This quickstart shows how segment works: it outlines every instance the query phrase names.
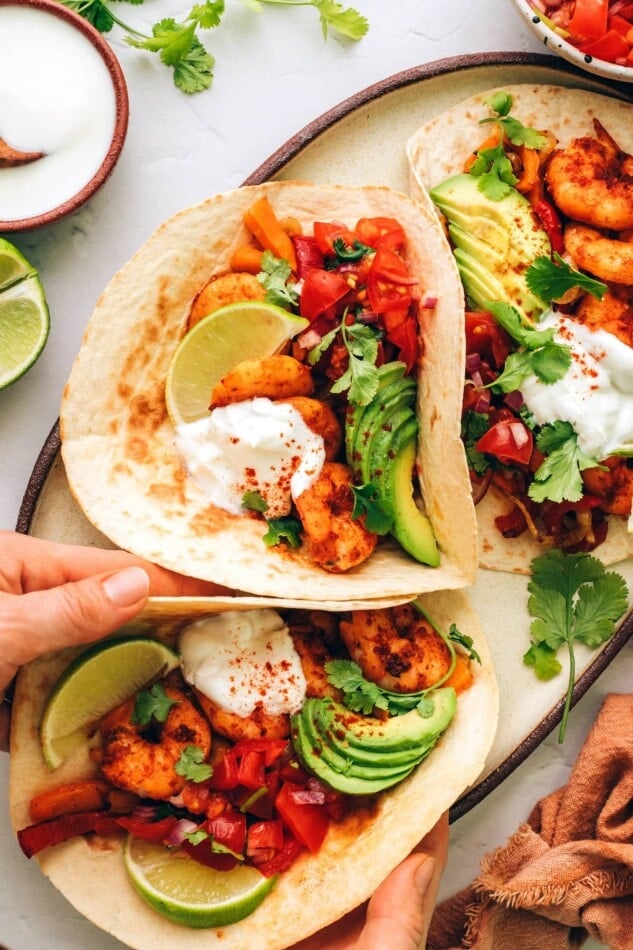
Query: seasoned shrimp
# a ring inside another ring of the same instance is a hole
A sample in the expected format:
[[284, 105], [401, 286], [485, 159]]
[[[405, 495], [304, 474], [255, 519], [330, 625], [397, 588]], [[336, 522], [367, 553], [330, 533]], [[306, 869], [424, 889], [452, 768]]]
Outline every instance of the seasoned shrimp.
[[[290, 718], [288, 714], [273, 715], [266, 713], [263, 703], [257, 703], [253, 712], [245, 718], [221, 707], [199, 691], [195, 690], [198, 699], [215, 732], [233, 741], [240, 741], [244, 739], [273, 738], [287, 738], [290, 734]], [[323, 627], [317, 620], [317, 612], [313, 612], [315, 616], [313, 622], [304, 621], [297, 623], [289, 622], [289, 630], [295, 648], [299, 656], [306, 683], [306, 696], [311, 697], [319, 697], [330, 696], [336, 699], [341, 699], [341, 692], [328, 683], [324, 667], [327, 662], [332, 659], [332, 654], [321, 638]]]
[[585, 469], [582, 474], [583, 480], [587, 491], [601, 499], [601, 507], [606, 511], [613, 514], [627, 517], [632, 513], [633, 497], [633, 460], [620, 457], [613, 456], [608, 458], [601, 464], [607, 467], [606, 471], [598, 467]]
[[566, 227], [564, 237], [566, 251], [573, 259], [578, 267], [603, 280], [626, 285], [633, 285], [633, 242], [624, 241], [605, 236], [600, 232], [581, 224], [573, 223]]
[[622, 151], [617, 144], [598, 121], [593, 119], [596, 137], [586, 136], [574, 139], [567, 147], [554, 151], [546, 170], [546, 183], [559, 209], [570, 218], [598, 227], [617, 231], [633, 227], [633, 158]]
[[309, 396], [315, 391], [310, 367], [287, 355], [275, 355], [261, 359], [244, 360], [226, 374], [213, 389], [209, 409], [258, 397], [267, 397], [273, 400], [280, 400], [297, 396]]
[[601, 301], [589, 294], [585, 295], [581, 300], [574, 315], [579, 320], [591, 330], [603, 329], [618, 337], [623, 342], [633, 348], [633, 287], [609, 287]]
[[211, 732], [209, 723], [190, 700], [184, 690], [171, 684], [171, 677], [160, 682], [166, 695], [174, 702], [164, 722], [152, 718], [146, 726], [132, 723], [136, 695], [127, 700], [107, 714], [100, 727], [102, 741], [101, 768], [104, 775], [112, 784], [145, 798], [163, 800], [179, 793], [187, 780], [174, 770], [185, 747], [192, 745], [201, 749], [206, 760], [211, 749]]
[[325, 462], [319, 475], [312, 485], [295, 499], [295, 504], [303, 526], [303, 534], [308, 556], [311, 560], [327, 570], [336, 573], [344, 572], [360, 564], [371, 555], [377, 544], [377, 535], [367, 530], [362, 519], [352, 517], [354, 502], [351, 472], [345, 464], [333, 462]]
[[435, 632], [427, 621], [415, 611], [412, 605], [408, 604], [399, 607], [356, 611], [340, 623], [340, 635], [351, 657], [360, 667], [366, 678], [386, 689], [401, 693], [415, 692], [430, 687], [448, 672], [451, 662], [451, 653], [443, 639]]
[[202, 289], [194, 299], [189, 314], [187, 326], [188, 330], [208, 314], [221, 307], [237, 302], [255, 300], [263, 300], [265, 295], [265, 289], [254, 274], [243, 272], [230, 272], [212, 278]]
[[301, 396], [295, 396], [280, 401], [292, 405], [301, 415], [308, 428], [323, 438], [326, 457], [330, 461], [336, 458], [342, 443], [342, 428], [334, 412], [328, 404], [312, 398]]

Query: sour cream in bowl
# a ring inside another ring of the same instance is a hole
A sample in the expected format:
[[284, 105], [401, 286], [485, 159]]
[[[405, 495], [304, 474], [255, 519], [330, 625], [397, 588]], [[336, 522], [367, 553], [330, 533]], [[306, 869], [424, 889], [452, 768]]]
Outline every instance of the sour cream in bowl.
[[53, 0], [0, 0], [0, 213], [0, 232], [28, 230], [48, 225], [78, 209], [103, 184], [118, 160], [126, 136], [129, 110], [127, 90], [121, 67], [107, 42], [85, 19]]

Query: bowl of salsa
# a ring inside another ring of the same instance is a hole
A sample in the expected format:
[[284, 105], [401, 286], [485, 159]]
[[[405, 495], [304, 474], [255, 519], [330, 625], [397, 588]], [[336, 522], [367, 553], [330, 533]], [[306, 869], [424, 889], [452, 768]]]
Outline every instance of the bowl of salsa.
[[585, 71], [617, 81], [633, 82], [633, 3], [628, 0], [514, 0], [514, 5], [527, 24], [547, 48]]
[[[119, 62], [101, 34], [77, 13], [53, 0], [0, 0], [0, 208], [0, 233], [29, 230], [48, 225], [77, 210], [105, 182], [117, 162], [126, 137], [129, 112], [127, 88]], [[24, 50], [28, 50], [28, 69], [24, 68]]]

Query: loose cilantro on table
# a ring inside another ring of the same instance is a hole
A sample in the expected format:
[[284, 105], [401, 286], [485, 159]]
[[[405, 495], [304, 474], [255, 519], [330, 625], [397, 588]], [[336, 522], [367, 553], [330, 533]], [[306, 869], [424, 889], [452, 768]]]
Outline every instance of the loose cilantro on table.
[[565, 421], [556, 421], [542, 427], [536, 438], [536, 446], [546, 457], [534, 474], [534, 478], [528, 490], [529, 497], [536, 502], [542, 502], [549, 499], [554, 502], [568, 501], [578, 502], [583, 497], [583, 484], [580, 472], [598, 465], [598, 461], [586, 455], [578, 445], [578, 437], [570, 423]]
[[555, 342], [554, 337], [555, 331], [553, 327], [541, 330], [525, 323], [516, 308], [504, 302], [488, 302], [485, 307], [492, 313], [499, 324], [523, 349], [510, 354], [506, 360], [503, 372], [489, 385], [504, 392], [510, 392], [520, 388], [521, 382], [530, 375], [535, 374], [544, 384], [550, 384], [564, 377], [571, 364], [571, 350], [569, 346]]
[[174, 700], [167, 696], [161, 684], [156, 683], [148, 690], [142, 690], [137, 694], [131, 718], [131, 722], [135, 725], [148, 725], [152, 719], [165, 723], [172, 706], [177, 704], [179, 700]]
[[486, 101], [496, 115], [481, 119], [479, 124], [497, 123], [502, 133], [502, 141], [499, 145], [479, 151], [475, 160], [468, 172], [479, 179], [477, 187], [493, 201], [500, 201], [512, 191], [518, 180], [513, 171], [512, 165], [504, 149], [503, 137], [514, 145], [535, 149], [543, 148], [547, 141], [546, 135], [533, 128], [524, 126], [519, 120], [509, 114], [513, 101], [511, 94], [499, 91]]
[[616, 622], [627, 609], [628, 589], [625, 580], [615, 571], [608, 572], [598, 559], [588, 554], [566, 554], [558, 549], [553, 549], [531, 561], [532, 577], [528, 585], [529, 592], [528, 611], [534, 619], [531, 625], [531, 646], [524, 656], [524, 664], [533, 667], [538, 679], [548, 680], [559, 673], [562, 667], [556, 656], [558, 648], [566, 643], [569, 655], [569, 669], [568, 686], [559, 733], [559, 743], [563, 742], [572, 701], [575, 673], [574, 640], [596, 649], [613, 635]]
[[197, 746], [193, 745], [187, 745], [182, 751], [179, 758], [174, 767], [177, 774], [193, 782], [202, 782], [211, 777], [213, 770], [210, 764], [204, 761], [205, 756], [203, 750]]
[[[207, 30], [218, 27], [225, 11], [225, 0], [210, 0], [194, 5], [180, 23], [172, 18], [165, 18], [153, 26], [151, 35], [146, 34], [123, 22], [103, 0], [59, 0], [65, 5], [81, 15], [102, 33], [109, 32], [115, 24], [127, 32], [124, 41], [133, 47], [158, 54], [162, 62], [174, 71], [174, 84], [183, 91], [190, 94], [204, 90], [210, 86], [213, 78], [214, 58], [206, 49], [196, 33], [198, 29]], [[369, 29], [368, 20], [352, 7], [346, 8], [334, 0], [244, 0], [246, 7], [260, 14], [265, 4], [314, 7], [319, 15], [323, 35], [326, 40], [330, 30], [350, 40], [360, 40]], [[140, 4], [144, 0], [128, 0], [132, 4]]]
[[571, 267], [559, 254], [555, 252], [552, 259], [546, 256], [541, 256], [535, 259], [525, 272], [526, 283], [531, 291], [543, 300], [548, 301], [555, 301], [564, 296], [567, 291], [576, 288], [591, 294], [601, 300], [607, 290], [607, 285]]
[[289, 262], [281, 258], [277, 258], [269, 250], [263, 252], [261, 264], [262, 270], [256, 277], [266, 290], [265, 301], [288, 311], [299, 307], [299, 294], [296, 283], [288, 280], [292, 272]]
[[375, 484], [370, 483], [360, 486], [352, 486], [352, 491], [354, 498], [354, 504], [351, 518], [356, 519], [365, 516], [365, 526], [367, 530], [379, 535], [384, 535], [389, 533], [393, 526], [394, 520], [393, 512], [387, 509], [385, 501], [378, 494], [378, 490]]
[[302, 530], [302, 526], [300, 521], [291, 517], [283, 517], [276, 519], [271, 519], [267, 521], [268, 529], [263, 538], [264, 543], [269, 547], [276, 546], [283, 543], [287, 544], [291, 547], [296, 548], [301, 546], [301, 539], [300, 534]]

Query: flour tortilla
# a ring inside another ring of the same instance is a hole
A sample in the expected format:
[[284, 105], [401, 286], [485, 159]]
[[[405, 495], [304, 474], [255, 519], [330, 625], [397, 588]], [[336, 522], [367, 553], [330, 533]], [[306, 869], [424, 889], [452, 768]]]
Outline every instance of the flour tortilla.
[[[424, 607], [443, 630], [454, 621], [462, 632], [472, 636], [482, 662], [474, 665], [475, 684], [459, 697], [457, 714], [429, 756], [406, 781], [379, 796], [370, 809], [331, 828], [318, 855], [302, 855], [256, 911], [240, 923], [219, 929], [191, 930], [169, 922], [150, 909], [133, 890], [124, 869], [120, 844], [112, 839], [75, 839], [47, 850], [36, 858], [45, 874], [77, 910], [102, 929], [136, 950], [210, 950], [282, 950], [334, 921], [367, 899], [393, 867], [398, 864], [456, 799], [474, 782], [482, 769], [495, 732], [498, 710], [498, 695], [490, 652], [466, 597], [462, 592], [443, 592], [422, 597]], [[10, 802], [12, 822], [16, 831], [30, 824], [29, 801], [36, 792], [92, 772], [92, 766], [84, 760], [65, 763], [52, 775], [43, 761], [38, 740], [38, 727], [43, 703], [57, 677], [77, 651], [65, 651], [36, 661], [21, 671], [15, 692], [11, 743]], [[188, 621], [174, 617], [174, 604], [155, 633], [173, 644], [177, 630]], [[260, 600], [260, 606], [269, 606], [269, 600]]]
[[[511, 113], [526, 126], [552, 131], [557, 137], [559, 146], [563, 147], [575, 137], [594, 134], [593, 117], [597, 118], [625, 152], [633, 153], [633, 106], [629, 103], [587, 91], [557, 86], [542, 86], [526, 84], [497, 87], [478, 94], [459, 104], [420, 127], [407, 143], [407, 152], [411, 173], [411, 196], [426, 203], [428, 190], [449, 177], [462, 171], [464, 160], [485, 137], [485, 128], [478, 121], [491, 113], [487, 101], [496, 91], [506, 91], [514, 97]], [[494, 518], [510, 509], [511, 504], [503, 494], [492, 487], [476, 509], [479, 537], [479, 563], [482, 568], [528, 574], [531, 559], [544, 550], [527, 532], [515, 539], [503, 539], [495, 525]], [[633, 554], [633, 518], [628, 525], [624, 518], [610, 516], [608, 539], [595, 550], [604, 563], [609, 564], [624, 560]]]
[[[464, 355], [462, 288], [451, 254], [429, 199], [417, 206], [401, 194], [383, 187], [353, 188], [290, 182], [248, 187], [217, 196], [185, 210], [164, 223], [114, 278], [97, 303], [65, 391], [61, 411], [62, 454], [71, 491], [90, 521], [116, 545], [175, 570], [259, 595], [335, 602], [398, 596], [409, 598], [428, 590], [461, 588], [473, 582], [477, 564], [476, 526], [465, 459], [460, 437], [461, 369]], [[210, 277], [227, 271], [233, 249], [250, 240], [241, 218], [252, 202], [266, 193], [279, 217], [296, 216], [308, 234], [315, 220], [355, 222], [362, 216], [389, 216], [401, 222], [408, 236], [408, 260], [426, 292], [438, 297], [437, 307], [423, 311], [421, 334], [424, 355], [419, 376], [420, 474], [424, 503], [442, 553], [438, 569], [418, 564], [392, 541], [381, 542], [367, 563], [343, 575], [330, 574], [310, 562], [300, 549], [268, 548], [261, 541], [266, 528], [262, 520], [232, 515], [211, 505], [197, 484], [186, 475], [174, 448], [174, 431], [165, 409], [164, 384], [169, 363], [184, 330], [191, 301]]]

